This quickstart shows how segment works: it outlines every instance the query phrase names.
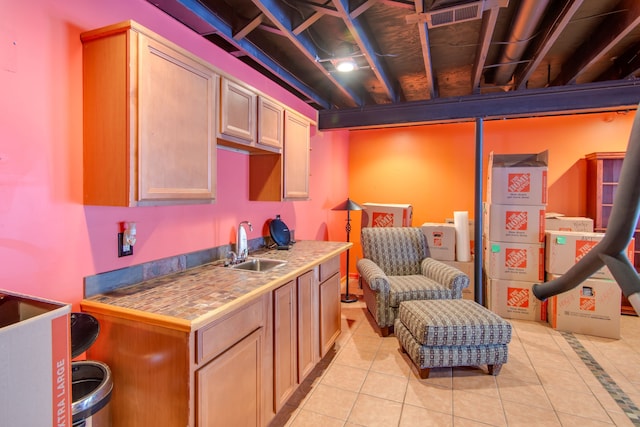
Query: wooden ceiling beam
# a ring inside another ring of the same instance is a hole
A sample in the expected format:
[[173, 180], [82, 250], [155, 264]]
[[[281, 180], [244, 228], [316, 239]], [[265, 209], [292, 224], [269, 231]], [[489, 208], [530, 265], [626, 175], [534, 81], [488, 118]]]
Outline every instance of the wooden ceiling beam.
[[472, 93], [478, 93], [479, 91], [481, 80], [491, 42], [495, 29], [499, 13], [501, 6], [497, 5], [483, 12], [481, 31], [473, 67], [471, 87]]

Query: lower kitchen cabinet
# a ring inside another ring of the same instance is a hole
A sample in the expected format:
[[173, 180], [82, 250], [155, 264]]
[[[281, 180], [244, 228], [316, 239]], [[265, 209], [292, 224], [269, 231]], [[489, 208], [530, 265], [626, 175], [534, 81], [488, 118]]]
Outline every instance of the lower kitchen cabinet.
[[105, 362], [111, 368], [114, 386], [111, 403], [113, 425], [118, 427], [161, 426], [213, 427], [222, 426], [266, 427], [290, 397], [332, 346], [340, 332], [339, 255], [336, 256], [278, 287], [239, 306], [234, 310], [208, 323], [196, 326], [187, 321], [154, 316], [135, 317], [130, 311], [104, 304], [93, 304], [85, 300], [81, 308], [96, 317], [102, 330], [87, 354], [88, 358]]
[[319, 316], [320, 322], [319, 333], [319, 339], [320, 357], [324, 357], [334, 344], [341, 331], [340, 281], [340, 258], [336, 257], [327, 261], [319, 266]]
[[274, 412], [279, 411], [296, 388], [297, 380], [297, 365], [296, 360], [297, 348], [296, 317], [296, 294], [295, 283], [291, 281], [273, 291], [273, 308], [274, 366]]
[[237, 426], [258, 427], [262, 425], [262, 407], [261, 407], [263, 343], [261, 330], [256, 330], [218, 357], [196, 372], [196, 383], [198, 400], [196, 409], [197, 413], [198, 426]]

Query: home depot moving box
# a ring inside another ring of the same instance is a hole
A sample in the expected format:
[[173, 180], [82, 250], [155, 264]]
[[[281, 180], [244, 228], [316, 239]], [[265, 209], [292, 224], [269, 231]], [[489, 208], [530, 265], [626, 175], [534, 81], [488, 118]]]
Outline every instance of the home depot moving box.
[[409, 204], [391, 204], [363, 203], [362, 222], [362, 227], [408, 227], [412, 226], [412, 206]]
[[555, 213], [547, 213], [545, 220], [545, 230], [566, 231], [589, 232], [594, 232], [593, 219], [584, 217], [570, 217]]
[[545, 214], [546, 210], [545, 205], [506, 205], [485, 203], [483, 206], [484, 210], [484, 218], [485, 222], [488, 226], [488, 236], [490, 241], [528, 243], [543, 243], [545, 240]]
[[[588, 279], [569, 291], [550, 298], [548, 302], [548, 320], [552, 327], [559, 330], [616, 339], [620, 339], [620, 312], [621, 290], [616, 281], [597, 279]], [[549, 281], [559, 276], [551, 275], [550, 274]]]
[[[604, 233], [573, 232], [569, 231], [552, 231], [546, 231], [545, 269], [548, 273], [560, 275], [565, 273], [575, 264], [579, 261], [595, 246], [603, 239]], [[593, 273], [592, 277], [596, 278], [613, 280], [613, 277], [606, 266]], [[633, 238], [627, 249], [627, 256], [633, 261], [635, 243]]]
[[493, 204], [500, 204], [511, 205], [515, 204], [530, 205], [547, 205], [547, 186], [548, 150], [538, 154], [498, 154], [490, 153], [489, 158], [487, 192], [487, 201]]
[[446, 260], [451, 261], [455, 260], [455, 252], [456, 230], [454, 224], [436, 223], [423, 223], [422, 227], [421, 227], [426, 239], [430, 257], [439, 260]]
[[518, 281], [539, 282], [544, 281], [544, 244], [530, 243], [496, 242], [490, 241], [485, 248], [485, 267], [487, 272], [487, 276], [491, 279], [514, 280]]
[[533, 282], [491, 279], [488, 281], [489, 309], [500, 316], [506, 318], [539, 321], [546, 321], [547, 313], [546, 302], [542, 302], [536, 298], [532, 291], [533, 284], [540, 282]]
[[442, 260], [441, 262], [452, 266], [457, 268], [469, 276], [469, 287], [462, 289], [462, 298], [475, 301], [475, 289], [474, 280], [475, 276], [474, 271], [474, 261], [464, 262], [458, 261]]

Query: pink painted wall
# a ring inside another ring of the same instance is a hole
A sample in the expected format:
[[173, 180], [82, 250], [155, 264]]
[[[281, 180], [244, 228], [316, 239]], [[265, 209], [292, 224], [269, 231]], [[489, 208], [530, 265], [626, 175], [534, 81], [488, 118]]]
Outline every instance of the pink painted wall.
[[[348, 132], [312, 132], [310, 200], [297, 202], [248, 202], [248, 155], [224, 150], [218, 152], [218, 198], [214, 205], [129, 208], [82, 206], [82, 67], [81, 32], [129, 19], [133, 19], [211, 63], [315, 120], [315, 111], [306, 104], [143, 0], [32, 0], [27, 2], [0, 0], [0, 179], [0, 288], [77, 304], [82, 299], [83, 277], [153, 260], [234, 242], [237, 222], [249, 219], [255, 226], [250, 238], [268, 234], [263, 225], [277, 214], [295, 231], [297, 239], [344, 240], [343, 216], [329, 209], [347, 197]], [[133, 257], [117, 258], [116, 237], [120, 221], [137, 221], [138, 238]]]

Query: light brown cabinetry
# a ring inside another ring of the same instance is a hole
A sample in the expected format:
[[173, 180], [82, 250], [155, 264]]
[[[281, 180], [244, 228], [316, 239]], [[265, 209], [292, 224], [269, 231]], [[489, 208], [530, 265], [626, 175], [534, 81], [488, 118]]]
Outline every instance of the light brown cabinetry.
[[274, 319], [273, 326], [274, 348], [274, 412], [279, 411], [296, 388], [297, 380], [297, 367], [296, 358], [297, 348], [296, 317], [296, 292], [295, 283], [291, 281], [273, 291], [273, 305]]
[[[625, 152], [597, 152], [586, 155], [587, 169], [587, 216], [594, 220], [594, 232], [606, 232], [619, 180]], [[635, 226], [635, 249], [633, 263], [638, 271], [640, 267], [640, 223]], [[636, 314], [627, 298], [623, 294], [621, 304], [621, 313], [626, 314]]]
[[257, 123], [256, 115], [257, 96], [254, 92], [237, 83], [226, 78], [221, 77], [220, 104], [219, 137], [234, 142], [244, 145], [251, 146], [255, 146]]
[[284, 113], [284, 138], [282, 154], [253, 154], [250, 159], [249, 196], [250, 200], [258, 201], [307, 200], [309, 196], [310, 150], [310, 123], [308, 119], [287, 110]]
[[258, 146], [268, 147], [276, 150], [280, 153], [283, 143], [283, 120], [284, 108], [275, 102], [259, 95], [258, 100]]
[[83, 126], [84, 158], [84, 203], [94, 205], [131, 206], [185, 203], [211, 203], [216, 197], [216, 149], [215, 126], [216, 96], [218, 76], [207, 63], [132, 21], [122, 23], [81, 34], [83, 44]]
[[309, 197], [310, 130], [310, 124], [308, 120], [300, 116], [289, 111], [285, 111], [285, 124], [284, 128], [285, 136], [285, 140], [283, 150], [283, 163], [284, 167], [283, 178], [283, 197], [286, 199], [305, 199]]
[[273, 291], [273, 305], [274, 321], [273, 326], [274, 348], [274, 412], [279, 411], [298, 386], [311, 371], [319, 359], [315, 350], [315, 340], [317, 324], [317, 307], [314, 289], [314, 273], [310, 271], [301, 275], [294, 281], [289, 282]]
[[323, 263], [319, 267], [319, 316], [320, 320], [319, 341], [320, 357], [324, 357], [333, 345], [341, 331], [340, 281], [339, 269], [340, 267], [340, 257], [335, 257]]
[[85, 300], [81, 308], [96, 317], [102, 330], [87, 354], [89, 359], [105, 361], [112, 369], [114, 388], [111, 403], [113, 425], [122, 427], [156, 425], [199, 427], [234, 426], [267, 426], [334, 343], [340, 331], [339, 255], [331, 258], [278, 287], [241, 304], [223, 316], [196, 326], [187, 321], [152, 315], [139, 318], [134, 315], [135, 311]]

